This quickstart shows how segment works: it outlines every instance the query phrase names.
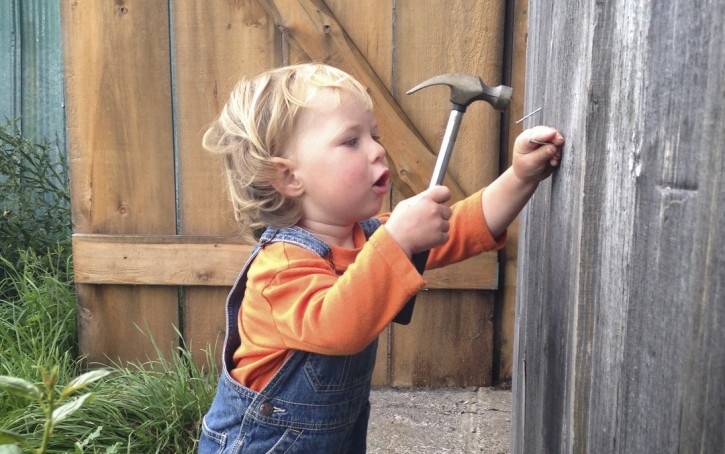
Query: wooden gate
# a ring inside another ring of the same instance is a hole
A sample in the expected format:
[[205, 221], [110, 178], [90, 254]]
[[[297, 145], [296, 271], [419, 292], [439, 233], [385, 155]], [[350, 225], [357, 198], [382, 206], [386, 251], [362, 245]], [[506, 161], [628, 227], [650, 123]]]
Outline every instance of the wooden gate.
[[[348, 71], [370, 88], [385, 145], [396, 176], [390, 204], [425, 189], [450, 109], [446, 87], [407, 97], [403, 92], [423, 80], [442, 72], [469, 72], [479, 75], [492, 86], [501, 83], [505, 7], [503, 0], [431, 2], [381, 0], [357, 2], [339, 0], [259, 1], [74, 0], [62, 3], [68, 134], [73, 200], [75, 278], [78, 284], [80, 346], [90, 361], [142, 359], [153, 353], [147, 332], [165, 352], [178, 344], [177, 327], [200, 362], [204, 359], [199, 349], [219, 343], [223, 334], [223, 306], [228, 289], [251, 249], [235, 239], [237, 233], [223, 184], [220, 160], [204, 152], [199, 143], [205, 126], [216, 116], [239, 77], [290, 62], [323, 61]], [[382, 334], [375, 384], [401, 386], [466, 386], [491, 384], [493, 363], [493, 309], [499, 282], [497, 253], [488, 253], [462, 264], [426, 275], [432, 289], [419, 296], [412, 324], [405, 327], [393, 325]], [[457, 199], [471, 193], [498, 176], [501, 116], [481, 102], [467, 110], [447, 182]]]
[[521, 219], [523, 238], [520, 252], [516, 362], [514, 393], [513, 451], [517, 453], [721, 453], [725, 444], [725, 232], [725, 119], [722, 114], [725, 97], [725, 1], [671, 1], [581, 2], [557, 1], [531, 2], [526, 102], [529, 108], [543, 107], [540, 120], [561, 129], [567, 138], [561, 168], [536, 194]]

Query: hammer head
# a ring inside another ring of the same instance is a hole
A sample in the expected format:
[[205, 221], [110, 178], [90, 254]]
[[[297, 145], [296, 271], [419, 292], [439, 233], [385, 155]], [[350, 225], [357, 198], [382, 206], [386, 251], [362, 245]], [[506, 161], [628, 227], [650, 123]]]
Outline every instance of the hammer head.
[[507, 86], [502, 85], [492, 88], [487, 85], [477, 76], [469, 74], [459, 73], [449, 73], [436, 76], [423, 82], [410, 90], [406, 94], [411, 94], [423, 88], [433, 85], [448, 85], [451, 90], [451, 96], [450, 100], [454, 105], [460, 108], [456, 110], [464, 111], [473, 101], [483, 100], [487, 102], [497, 111], [504, 111], [508, 108], [512, 94], [512, 88]]

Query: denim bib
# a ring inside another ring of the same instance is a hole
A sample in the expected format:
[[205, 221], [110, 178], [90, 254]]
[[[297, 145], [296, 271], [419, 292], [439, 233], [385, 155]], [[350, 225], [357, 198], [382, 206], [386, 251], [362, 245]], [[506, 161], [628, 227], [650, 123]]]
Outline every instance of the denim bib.
[[[346, 356], [332, 356], [294, 350], [263, 390], [256, 392], [235, 381], [228, 372], [234, 367], [232, 356], [241, 343], [237, 325], [238, 316], [246, 286], [248, 269], [262, 248], [271, 243], [284, 242], [303, 247], [325, 258], [332, 252], [330, 246], [304, 229], [294, 226], [287, 228], [266, 230], [244, 266], [227, 299], [226, 306], [226, 333], [223, 352], [223, 367], [212, 406], [203, 419], [199, 453], [270, 453], [319, 452], [364, 453], [370, 407], [369, 394], [377, 347], [377, 339], [358, 354]], [[378, 218], [371, 218], [360, 223], [367, 238], [382, 224]]]

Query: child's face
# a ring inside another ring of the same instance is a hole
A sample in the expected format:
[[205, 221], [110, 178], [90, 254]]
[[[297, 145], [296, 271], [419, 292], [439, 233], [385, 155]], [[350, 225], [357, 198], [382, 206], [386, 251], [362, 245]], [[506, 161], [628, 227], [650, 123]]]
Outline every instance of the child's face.
[[384, 149], [379, 142], [378, 128], [373, 114], [357, 94], [343, 90], [340, 94], [340, 102], [331, 89], [322, 89], [314, 96], [300, 115], [297, 125], [287, 145], [288, 158], [294, 163], [294, 174], [302, 185], [303, 223], [322, 223], [327, 225], [344, 226], [366, 219], [378, 213], [389, 190], [388, 184], [390, 174]]

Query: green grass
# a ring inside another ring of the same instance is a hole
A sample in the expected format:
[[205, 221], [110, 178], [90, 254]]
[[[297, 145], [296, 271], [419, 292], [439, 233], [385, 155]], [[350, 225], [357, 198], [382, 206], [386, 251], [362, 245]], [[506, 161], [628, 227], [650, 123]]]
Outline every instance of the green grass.
[[[24, 138], [14, 122], [0, 125], [0, 375], [22, 379], [46, 390], [42, 370], [55, 372], [48, 396], [61, 395], [64, 386], [86, 371], [77, 350], [76, 295], [73, 281], [70, 248], [71, 225], [68, 168], [64, 155], [47, 144], [37, 144]], [[211, 369], [201, 370], [194, 365], [188, 349], [181, 348], [167, 360], [157, 347], [157, 359], [143, 364], [115, 364], [110, 374], [88, 385], [95, 399], [85, 401], [81, 407], [55, 425], [47, 452], [76, 452], [79, 445], [81, 452], [176, 453], [195, 452], [201, 418], [210, 405], [217, 379], [213, 352], [207, 352], [207, 364], [213, 365]], [[43, 399], [35, 400], [0, 390], [0, 430], [15, 433], [36, 447], [41, 445], [46, 418], [43, 409]], [[10, 449], [0, 445], [0, 454]]]
[[[49, 369], [56, 365], [60, 365], [59, 378], [61, 382], [67, 381], [80, 371], [75, 361], [77, 336], [75, 314], [76, 299], [71, 276], [66, 264], [59, 265], [57, 259], [67, 255], [60, 249], [45, 256], [39, 256], [27, 251], [20, 253], [20, 265], [11, 265], [5, 258], [0, 258], [0, 264], [7, 272], [0, 284], [0, 289], [9, 291], [0, 293], [0, 314], [0, 375], [10, 375], [29, 380], [38, 380], [40, 366]], [[0, 394], [0, 415], [5, 415], [17, 399]]]
[[[96, 443], [106, 446], [124, 439], [131, 452], [167, 452], [172, 453], [195, 452], [202, 416], [210, 406], [216, 382], [216, 371], [202, 371], [195, 366], [188, 350], [179, 349], [178, 354], [170, 360], [158, 359], [149, 363], [114, 367], [114, 376], [95, 387], [96, 400], [81, 412], [86, 421], [103, 421], [103, 429]], [[206, 362], [213, 364], [213, 357], [209, 356]]]
[[[188, 349], [178, 347], [176, 355], [167, 360], [156, 346], [157, 359], [144, 363], [116, 364], [111, 367], [111, 374], [89, 387], [95, 398], [56, 426], [48, 452], [75, 452], [75, 442], [82, 443], [83, 452], [178, 453], [195, 452], [201, 418], [210, 405], [216, 384], [217, 372], [213, 367], [202, 370], [195, 365]], [[0, 264], [6, 271], [0, 287], [11, 291], [0, 293], [0, 313], [0, 375], [12, 375], [39, 384], [41, 367], [47, 370], [58, 365], [58, 388], [85, 371], [77, 356], [76, 299], [70, 265], [58, 263], [59, 257], [68, 257], [61, 250], [42, 257], [29, 253], [23, 253], [19, 266], [4, 261]], [[42, 435], [43, 415], [39, 406], [0, 391], [0, 428], [20, 434], [37, 446]], [[214, 352], [207, 351], [207, 364], [214, 365]]]

